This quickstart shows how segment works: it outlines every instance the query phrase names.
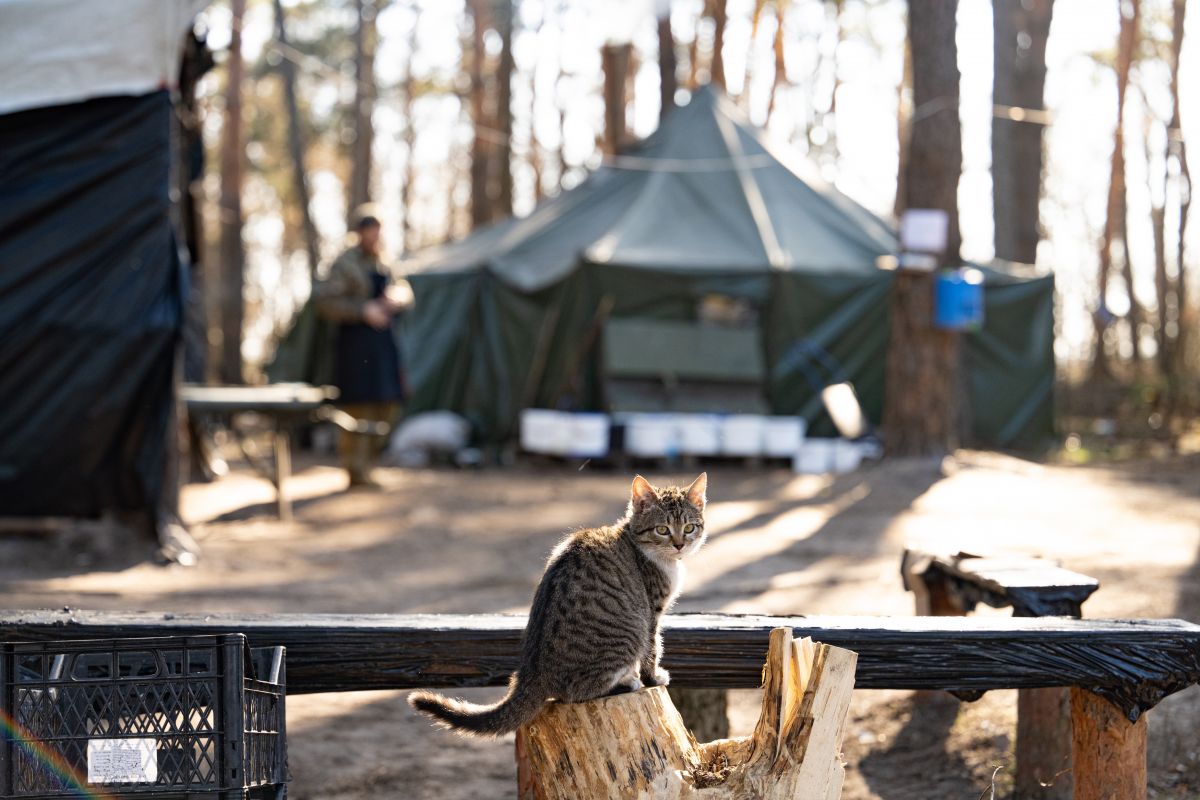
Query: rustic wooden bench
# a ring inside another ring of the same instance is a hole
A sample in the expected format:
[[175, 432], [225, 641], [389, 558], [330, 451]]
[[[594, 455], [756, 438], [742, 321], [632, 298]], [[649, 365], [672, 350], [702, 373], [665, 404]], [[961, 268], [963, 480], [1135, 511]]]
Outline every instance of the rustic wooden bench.
[[1100, 587], [1097, 579], [1064, 568], [1054, 562], [1039, 558], [1015, 555], [978, 555], [961, 552], [942, 552], [910, 545], [904, 552], [901, 569], [906, 589], [915, 593], [918, 615], [959, 615], [969, 613], [980, 603], [996, 608], [1013, 607], [1014, 617], [1060, 616], [1082, 617], [1082, 603]]
[[[180, 388], [180, 395], [190, 416], [217, 416], [226, 420], [226, 427], [237, 437], [243, 453], [251, 465], [275, 485], [278, 515], [283, 520], [291, 520], [291, 505], [285, 484], [291, 473], [291, 442], [293, 430], [299, 424], [314, 421], [328, 421], [343, 429], [363, 434], [386, 435], [391, 428], [384, 423], [359, 420], [333, 406], [338, 393], [335, 387], [301, 384], [275, 384], [263, 386], [205, 386], [184, 384]], [[233, 420], [234, 415], [252, 413], [271, 419], [271, 467], [264, 466], [261, 459], [251, 451]]]
[[[980, 602], [996, 609], [1011, 606], [1015, 617], [1067, 616], [1080, 619], [1084, 602], [1099, 588], [1099, 581], [1044, 559], [1017, 555], [979, 555], [962, 552], [946, 552], [910, 545], [903, 554], [901, 570], [906, 588], [914, 593], [917, 615], [958, 616], [971, 612]], [[1015, 789], [1017, 796], [1034, 800], [1069, 800], [1073, 796], [1070, 740], [1071, 736], [1070, 693], [1062, 688], [1022, 689], [1018, 694]]]
[[[979, 691], [1070, 686], [1075, 800], [1140, 800], [1146, 797], [1145, 712], [1169, 694], [1200, 682], [1200, 626], [1177, 620], [1081, 620], [1064, 618], [872, 617], [775, 617], [698, 614], [669, 616], [664, 620], [665, 664], [676, 686], [757, 689], [771, 629], [790, 626], [797, 635], [858, 652], [857, 688]], [[503, 686], [516, 663], [526, 617], [503, 615], [389, 615], [211, 614], [63, 611], [0, 611], [0, 640], [32, 641], [228, 632], [244, 632], [254, 646], [287, 646], [288, 691], [293, 694], [424, 687]]]

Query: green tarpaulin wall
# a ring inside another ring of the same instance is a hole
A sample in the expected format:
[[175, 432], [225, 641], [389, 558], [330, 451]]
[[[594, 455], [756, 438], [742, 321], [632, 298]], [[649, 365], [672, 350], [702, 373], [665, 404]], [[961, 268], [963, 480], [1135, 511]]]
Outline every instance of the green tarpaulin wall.
[[[470, 419], [487, 442], [515, 436], [522, 407], [601, 408], [597, 320], [627, 317], [694, 320], [700, 299], [713, 294], [745, 299], [757, 310], [767, 374], [764, 393], [772, 413], [804, 415], [816, 435], [831, 433], [813, 377], [832, 378], [827, 369], [783, 360], [800, 341], [821, 354], [855, 385], [868, 418], [879, 423], [885, 391], [907, 391], [907, 387], [884, 387], [891, 274], [876, 263], [898, 247], [894, 230], [843, 195], [800, 177], [801, 166], [786, 163], [722, 94], [704, 88], [669, 115], [659, 130], [632, 152], [611, 160], [578, 186], [540, 204], [528, 217], [504, 220], [454, 243], [419, 254], [404, 265], [416, 293], [416, 307], [405, 322], [405, 347], [412, 398], [409, 411], [450, 409]], [[970, 422], [976, 444], [997, 447], [1037, 446], [1053, 435], [1053, 278], [1023, 280], [986, 269], [984, 330], [968, 335], [964, 356], [971, 391]], [[314, 380], [314, 348], [324, 335], [308, 310], [283, 347], [272, 377]]]

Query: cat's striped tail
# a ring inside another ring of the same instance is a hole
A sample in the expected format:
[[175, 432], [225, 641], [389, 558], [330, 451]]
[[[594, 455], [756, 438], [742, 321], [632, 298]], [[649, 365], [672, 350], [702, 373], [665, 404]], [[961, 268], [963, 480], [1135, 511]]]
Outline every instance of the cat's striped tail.
[[515, 674], [510, 682], [509, 692], [501, 701], [492, 705], [479, 705], [460, 699], [451, 699], [431, 692], [417, 691], [408, 695], [408, 701], [412, 707], [450, 728], [468, 735], [482, 737], [494, 737], [513, 731], [536, 717], [548, 697]]

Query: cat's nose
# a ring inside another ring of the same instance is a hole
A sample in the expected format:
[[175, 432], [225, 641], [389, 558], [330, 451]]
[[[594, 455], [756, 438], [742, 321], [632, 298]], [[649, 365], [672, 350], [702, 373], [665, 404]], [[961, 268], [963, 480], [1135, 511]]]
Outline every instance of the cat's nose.
[[673, 543], [675, 548], [678, 550], [682, 550], [684, 548], [685, 544], [686, 543], [680, 542], [675, 542], [677, 543]]

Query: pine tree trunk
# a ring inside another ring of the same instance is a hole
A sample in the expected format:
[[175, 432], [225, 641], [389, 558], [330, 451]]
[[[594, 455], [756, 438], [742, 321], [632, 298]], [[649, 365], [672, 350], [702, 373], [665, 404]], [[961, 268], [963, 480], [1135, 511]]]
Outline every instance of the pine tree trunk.
[[1123, 180], [1120, 200], [1119, 233], [1122, 249], [1122, 280], [1126, 288], [1129, 304], [1127, 323], [1131, 340], [1131, 354], [1135, 371], [1140, 369], [1142, 364], [1142, 353], [1140, 331], [1144, 318], [1144, 313], [1136, 295], [1131, 250], [1128, 233], [1128, 216], [1127, 183]]
[[898, 218], [905, 207], [905, 177], [907, 168], [909, 143], [911, 136], [910, 126], [912, 118], [911, 90], [912, 84], [912, 68], [911, 41], [906, 37], [902, 56], [903, 62], [900, 82], [897, 86], [897, 129], [898, 155], [896, 193], [893, 208], [894, 215]]
[[688, 66], [687, 87], [689, 91], [693, 91], [699, 86], [699, 25], [703, 18], [703, 11], [693, 27], [693, 34], [687, 48], [688, 58]]
[[489, 19], [488, 0], [467, 0], [473, 24], [470, 75], [470, 102], [471, 118], [475, 128], [475, 132], [471, 156], [471, 219], [473, 229], [485, 224], [491, 220], [491, 205], [489, 195], [489, 164], [491, 153], [487, 129], [492, 123], [486, 112], [486, 85], [484, 74], [486, 55], [484, 40]]
[[669, 13], [657, 20], [659, 56], [660, 94], [660, 124], [674, 107], [677, 85], [676, 68], [675, 42], [672, 31]]
[[[942, 455], [957, 447], [961, 416], [957, 335], [933, 327], [933, 274], [902, 271], [897, 274], [893, 288], [884, 416], [884, 442], [890, 454], [910, 456]], [[948, 215], [947, 248], [940, 261], [943, 265], [959, 263], [960, 240], [957, 207], [957, 189], [961, 171], [961, 134], [959, 118], [959, 77], [955, 39], [957, 0], [909, 3], [909, 40], [911, 44], [914, 111], [903, 183], [905, 208], [941, 209]]]
[[[535, 62], [529, 77], [530, 107], [529, 105], [530, 132], [528, 148], [528, 162], [533, 174], [534, 194], [535, 203], [540, 203], [545, 195], [543, 181], [544, 177], [542, 149], [537, 132], [538, 105], [537, 62]], [[537, 25], [532, 32], [536, 47], [540, 41], [542, 29], [545, 23], [547, 12], [543, 9]]]
[[[1027, 119], [1020, 110], [1011, 114], [997, 113], [992, 120], [992, 166], [995, 225], [994, 239], [996, 258], [1030, 264], [1035, 263], [1040, 233], [1038, 205], [1041, 191], [1043, 122], [1039, 119]], [[1043, 110], [1046, 70], [1045, 52], [1051, 25], [1053, 0], [1030, 0], [1022, 3], [1009, 0], [993, 0], [994, 42], [993, 102], [997, 105], [1023, 109]]]
[[[290, 57], [283, 57], [279, 66], [283, 87], [284, 102], [287, 115], [288, 146], [292, 170], [292, 180], [296, 203], [299, 208], [310, 274], [315, 279], [320, 259], [319, 238], [310, 211], [311, 198], [304, 162], [305, 149], [296, 90], [296, 65]], [[277, 41], [287, 56], [291, 54], [287, 33], [285, 12], [280, 0], [274, 0], [274, 7]]]
[[219, 208], [221, 294], [220, 299], [220, 378], [224, 383], [238, 384], [243, 382], [241, 345], [244, 314], [243, 286], [245, 253], [242, 238], [243, 223], [241, 197], [243, 175], [242, 96], [244, 65], [241, 49], [241, 27], [247, 0], [231, 0], [231, 35], [229, 55], [227, 59], [227, 79], [220, 165], [221, 184]]
[[711, 66], [711, 83], [722, 90], [726, 89], [726, 81], [723, 57], [723, 52], [727, 15], [727, 0], [712, 0], [713, 4], [714, 36]]
[[373, 0], [354, 0], [357, 18], [354, 35], [355, 49], [355, 79], [354, 137], [352, 149], [352, 168], [348, 209], [352, 215], [358, 206], [371, 200], [372, 151], [374, 138], [373, 113], [376, 92], [374, 74], [375, 40], [376, 33], [375, 16], [376, 10]]
[[[1167, 328], [1171, 290], [1167, 269], [1165, 233], [1165, 206], [1152, 203], [1151, 220], [1155, 270], [1155, 294], [1156, 316], [1155, 334], [1156, 346], [1156, 362], [1160, 375], [1166, 376], [1170, 374], [1173, 361], [1171, 352], [1173, 341], [1168, 335]], [[1167, 195], [1168, 173], [1165, 162], [1161, 180], [1164, 202]]]
[[787, 6], [787, 0], [777, 0], [775, 7], [776, 25], [773, 42], [774, 62], [774, 74], [768, 100], [767, 119], [770, 120], [776, 106], [779, 88], [787, 82], [785, 51], [785, 29], [784, 24]]
[[[1118, 0], [1120, 11], [1120, 28], [1116, 66], [1117, 88], [1117, 118], [1114, 134], [1114, 143], [1110, 164], [1110, 179], [1106, 207], [1106, 216], [1099, 249], [1098, 300], [1094, 316], [1093, 361], [1091, 375], [1093, 380], [1109, 380], [1114, 376], [1103, 338], [1111, 319], [1107, 303], [1108, 286], [1112, 269], [1112, 250], [1122, 228], [1121, 220], [1125, 207], [1124, 116], [1126, 91], [1131, 67], [1134, 58], [1140, 10], [1139, 0]], [[1132, 12], [1127, 16], [1126, 7]]]
[[513, 209], [512, 147], [513, 120], [512, 107], [512, 83], [515, 70], [515, 61], [512, 47], [513, 41], [515, 8], [512, 0], [504, 0], [496, 5], [498, 12], [496, 21], [501, 37], [501, 50], [496, 76], [497, 83], [495, 117], [498, 138], [492, 151], [492, 163], [496, 173], [497, 199], [492, 211], [492, 218], [496, 219], [511, 216]]
[[1171, 370], [1181, 376], [1187, 366], [1177, 360], [1186, 354], [1190, 320], [1188, 312], [1187, 275], [1185, 256], [1185, 237], [1190, 207], [1192, 187], [1180, 115], [1179, 68], [1185, 32], [1186, 0], [1174, 0], [1173, 11], [1171, 78], [1172, 118], [1168, 128], [1168, 147], [1175, 157], [1177, 163], [1180, 201], [1176, 258], [1177, 276], [1174, 282], [1173, 291], [1176, 306], [1177, 330], [1174, 346], [1176, 360]]
[[744, 107], [748, 107], [754, 64], [754, 52], [761, 23], [762, 16], [766, 5], [766, 0], [754, 0], [751, 16], [751, 27], [749, 39], [749, 45], [747, 49], [741, 92], [739, 96], [739, 103]]
[[624, 141], [626, 128], [625, 107], [626, 98], [625, 89], [632, 49], [632, 44], [605, 44], [602, 49], [602, 64], [604, 77], [605, 129], [604, 142], [605, 153], [616, 154]]
[[406, 254], [417, 248], [418, 244], [413, 216], [415, 197], [416, 164], [414, 157], [416, 138], [416, 127], [414, 117], [414, 97], [416, 89], [416, 82], [413, 72], [418, 41], [417, 32], [418, 28], [415, 23], [411, 28], [408, 38], [405, 70], [402, 88], [403, 92], [402, 118], [403, 130], [402, 136], [405, 149], [405, 162], [403, 182], [401, 191], [402, 219], [402, 246]]

